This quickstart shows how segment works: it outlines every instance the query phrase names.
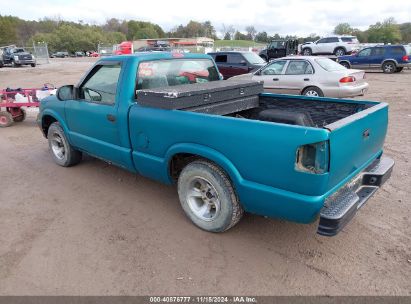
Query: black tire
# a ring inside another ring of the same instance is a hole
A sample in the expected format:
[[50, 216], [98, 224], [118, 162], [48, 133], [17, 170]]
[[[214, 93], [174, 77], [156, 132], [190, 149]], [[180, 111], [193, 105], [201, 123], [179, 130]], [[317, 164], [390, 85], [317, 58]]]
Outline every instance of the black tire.
[[334, 55], [338, 57], [340, 56], [344, 56], [346, 53], [345, 49], [343, 48], [336, 48], [334, 51]]
[[313, 87], [308, 87], [302, 91], [301, 95], [315, 97], [323, 97], [324, 95], [321, 89], [317, 87], [311, 86]]
[[402, 71], [403, 69], [403, 67], [399, 67], [395, 69], [397, 70], [394, 72], [398, 73]]
[[26, 115], [27, 115], [25, 110], [21, 108], [20, 107], [21, 115], [17, 116], [13, 118], [14, 122], [22, 122], [26, 119]]
[[31, 67], [36, 67], [36, 63], [32, 63], [34, 64], [31, 64]]
[[348, 69], [352, 68], [351, 67], [349, 63], [344, 61], [345, 62], [340, 62], [341, 65]]
[[3, 68], [4, 65], [3, 61], [0, 61], [0, 68]]
[[178, 179], [178, 193], [181, 205], [186, 214], [195, 225], [204, 230], [211, 232], [222, 232], [228, 230], [239, 222], [244, 212], [240, 204], [234, 188], [226, 173], [218, 166], [206, 160], [198, 160], [190, 163], [183, 169]]
[[310, 48], [306, 47], [308, 48], [303, 48], [302, 51], [302, 55], [305, 56], [310, 56], [312, 55], [312, 51], [311, 48]]
[[395, 62], [391, 61], [389, 61], [385, 62], [382, 66], [382, 69], [384, 73], [390, 74], [395, 72], [397, 68]]
[[48, 134], [47, 139], [48, 137], [49, 147], [51, 152], [54, 160], [57, 164], [64, 167], [68, 167], [73, 166], [77, 164], [81, 161], [82, 157], [82, 153], [72, 148], [67, 139], [65, 135], [63, 130], [58, 122], [53, 122], [50, 126], [48, 130]]
[[0, 127], [5, 128], [3, 127], [8, 127], [12, 125], [14, 121], [12, 116], [9, 112], [5, 111], [0, 111]]

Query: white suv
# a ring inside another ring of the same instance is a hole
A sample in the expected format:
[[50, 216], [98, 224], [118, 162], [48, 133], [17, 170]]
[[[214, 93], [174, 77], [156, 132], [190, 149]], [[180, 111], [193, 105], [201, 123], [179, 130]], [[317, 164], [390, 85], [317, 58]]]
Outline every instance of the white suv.
[[305, 56], [309, 56], [315, 54], [333, 54], [336, 56], [342, 56], [346, 54], [349, 54], [359, 49], [359, 42], [356, 36], [332, 36], [330, 37], [323, 38], [314, 42], [303, 44], [301, 48], [301, 53]]

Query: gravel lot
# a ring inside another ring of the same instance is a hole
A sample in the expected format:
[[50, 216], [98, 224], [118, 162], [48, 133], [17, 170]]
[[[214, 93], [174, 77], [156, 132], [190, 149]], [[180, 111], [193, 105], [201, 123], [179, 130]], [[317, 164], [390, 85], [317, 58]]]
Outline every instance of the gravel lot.
[[[36, 111], [30, 111], [26, 121], [0, 131], [0, 295], [206, 295], [411, 295], [411, 175], [411, 69], [398, 74], [386, 75], [378, 72], [366, 73], [371, 88], [365, 99], [386, 101], [390, 104], [390, 123], [384, 152], [397, 161], [392, 178], [360, 211], [350, 224], [337, 236], [329, 239], [316, 234], [317, 223], [310, 225], [302, 225], [250, 215], [246, 215], [237, 227], [223, 234], [206, 233], [193, 226], [180, 209], [175, 187], [159, 184], [89, 157], [76, 167], [63, 169], [53, 163], [47, 144], [35, 124]], [[7, 68], [0, 69], [0, 87], [37, 87], [48, 81], [57, 85], [76, 83], [95, 60], [82, 58], [53, 60], [51, 64], [13, 69]]]

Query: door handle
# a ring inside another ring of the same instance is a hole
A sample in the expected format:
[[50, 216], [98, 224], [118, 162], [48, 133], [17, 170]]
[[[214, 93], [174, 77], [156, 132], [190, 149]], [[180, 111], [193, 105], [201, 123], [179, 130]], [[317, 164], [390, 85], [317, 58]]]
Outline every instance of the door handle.
[[274, 78], [271, 80], [275, 81], [279, 81], [279, 78]]
[[309, 81], [311, 79], [307, 78], [304, 78], [304, 81]]
[[110, 114], [107, 115], [107, 120], [111, 122], [115, 122], [116, 118], [114, 115]]

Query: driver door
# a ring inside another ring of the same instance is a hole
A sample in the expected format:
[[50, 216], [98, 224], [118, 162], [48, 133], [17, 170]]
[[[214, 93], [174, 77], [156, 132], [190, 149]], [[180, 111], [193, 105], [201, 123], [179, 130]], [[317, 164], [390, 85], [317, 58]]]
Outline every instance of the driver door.
[[362, 69], [366, 69], [370, 67], [369, 62], [371, 54], [372, 48], [366, 48], [362, 50], [357, 54], [352, 57], [351, 64], [352, 68]]
[[258, 74], [254, 74], [253, 80], [264, 81], [264, 91], [271, 93], [284, 93], [284, 89], [282, 86], [282, 80], [283, 72], [287, 63], [287, 60], [277, 60], [273, 61], [258, 72]]
[[65, 111], [66, 119], [68, 126], [70, 138], [74, 146], [92, 155], [102, 159], [108, 160], [119, 165], [123, 164], [120, 141], [118, 131], [117, 111], [118, 107], [118, 92], [117, 88], [121, 70], [121, 62], [107, 61], [95, 66], [82, 82], [79, 86], [77, 100], [66, 100]]

